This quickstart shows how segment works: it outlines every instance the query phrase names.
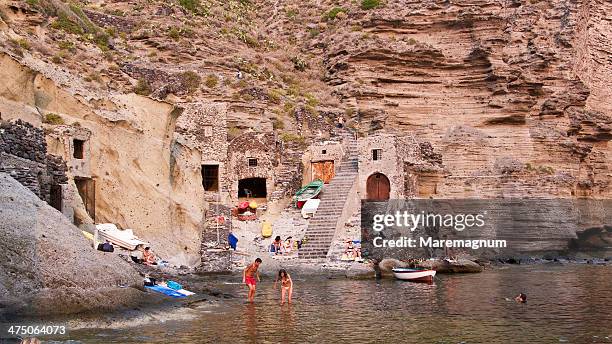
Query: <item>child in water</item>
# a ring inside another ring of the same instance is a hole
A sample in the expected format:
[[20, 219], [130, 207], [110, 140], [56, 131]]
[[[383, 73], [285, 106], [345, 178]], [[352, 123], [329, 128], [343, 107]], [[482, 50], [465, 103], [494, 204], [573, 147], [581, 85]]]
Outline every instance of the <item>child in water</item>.
[[284, 304], [285, 300], [285, 296], [288, 292], [288, 302], [290, 305], [292, 298], [293, 283], [289, 274], [284, 269], [280, 269], [277, 278], [275, 281], [274, 288], [276, 288], [276, 284], [280, 279], [281, 285], [281, 301], [280, 305], [282, 306]]

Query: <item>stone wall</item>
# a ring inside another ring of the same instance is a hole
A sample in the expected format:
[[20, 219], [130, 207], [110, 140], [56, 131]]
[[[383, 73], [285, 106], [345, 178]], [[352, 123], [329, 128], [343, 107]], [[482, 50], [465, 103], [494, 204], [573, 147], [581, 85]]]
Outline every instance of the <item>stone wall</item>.
[[[362, 199], [367, 198], [367, 181], [369, 176], [376, 173], [382, 173], [389, 179], [390, 185], [390, 198], [400, 198], [404, 197], [404, 187], [403, 172], [399, 162], [403, 160], [398, 150], [397, 137], [391, 134], [378, 134], [359, 139], [358, 141], [359, 157], [359, 194]], [[382, 149], [381, 160], [373, 160], [373, 149]]]
[[342, 160], [346, 150], [343, 146], [341, 142], [335, 141], [325, 141], [321, 142], [317, 142], [309, 146], [303, 154], [302, 161], [304, 166], [303, 177], [303, 184], [306, 184], [310, 182], [314, 179], [314, 171], [311, 163], [323, 161], [334, 161], [334, 168], [337, 170]]
[[67, 168], [65, 163], [61, 157], [47, 154], [47, 147], [43, 130], [21, 120], [13, 122], [3, 122], [0, 126], [0, 172], [6, 173], [26, 187], [44, 201], [51, 202], [51, 186], [67, 183], [68, 179], [66, 175]]
[[[91, 145], [90, 141], [92, 134], [89, 129], [77, 126], [63, 125], [57, 126], [47, 127], [46, 139], [48, 152], [55, 155], [60, 156], [68, 163], [71, 175], [75, 177], [91, 178]], [[83, 158], [75, 158], [74, 149], [75, 151], [75, 139], [83, 142]]]
[[[277, 148], [277, 144], [273, 133], [264, 133], [248, 132], [232, 140], [228, 148], [228, 154], [227, 158], [228, 170], [232, 173], [228, 173], [223, 176], [224, 182], [230, 192], [232, 198], [236, 198], [238, 194], [238, 186], [239, 180], [247, 178], [266, 178], [266, 189], [268, 198], [274, 190], [274, 182], [275, 178], [274, 169], [278, 165]], [[249, 166], [248, 159], [253, 158], [257, 159], [257, 166]]]

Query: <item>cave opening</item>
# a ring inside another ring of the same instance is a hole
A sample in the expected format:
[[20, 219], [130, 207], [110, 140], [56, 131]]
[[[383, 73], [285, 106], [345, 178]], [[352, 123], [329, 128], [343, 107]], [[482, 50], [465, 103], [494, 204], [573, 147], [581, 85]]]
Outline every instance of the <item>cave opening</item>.
[[239, 180], [238, 185], [238, 197], [259, 198], [267, 198], [266, 178], [247, 178]]

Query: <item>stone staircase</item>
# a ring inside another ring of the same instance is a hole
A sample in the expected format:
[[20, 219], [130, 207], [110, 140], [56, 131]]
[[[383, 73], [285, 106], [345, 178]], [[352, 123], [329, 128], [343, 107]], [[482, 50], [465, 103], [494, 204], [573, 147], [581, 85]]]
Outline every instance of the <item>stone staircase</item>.
[[326, 258], [336, 231], [337, 226], [343, 212], [350, 191], [357, 178], [358, 170], [358, 161], [357, 142], [351, 132], [344, 130], [342, 135], [347, 145], [347, 153], [336, 172], [336, 174], [329, 184], [324, 187], [320, 197], [321, 201], [317, 213], [309, 222], [305, 235], [306, 241], [303, 245], [298, 254], [300, 259], [317, 259]]

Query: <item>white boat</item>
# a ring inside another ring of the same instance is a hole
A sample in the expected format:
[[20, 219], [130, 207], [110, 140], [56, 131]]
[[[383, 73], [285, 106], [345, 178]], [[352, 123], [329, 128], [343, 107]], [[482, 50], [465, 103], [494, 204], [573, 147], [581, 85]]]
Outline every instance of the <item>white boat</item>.
[[111, 243], [130, 250], [134, 250], [137, 246], [141, 244], [146, 246], [150, 245], [146, 242], [141, 240], [132, 233], [134, 232], [130, 229], [121, 230], [117, 228], [114, 224], [110, 224], [97, 224], [95, 238], [96, 236], [96, 245], [103, 242], [108, 241]]
[[408, 268], [393, 268], [392, 270], [394, 275], [397, 279], [404, 280], [424, 282], [433, 282], [433, 278], [437, 272], [435, 270], [431, 270]]
[[302, 217], [306, 219], [315, 215], [321, 201], [320, 199], [308, 199], [303, 206], [301, 210]]

